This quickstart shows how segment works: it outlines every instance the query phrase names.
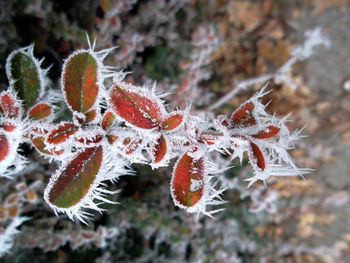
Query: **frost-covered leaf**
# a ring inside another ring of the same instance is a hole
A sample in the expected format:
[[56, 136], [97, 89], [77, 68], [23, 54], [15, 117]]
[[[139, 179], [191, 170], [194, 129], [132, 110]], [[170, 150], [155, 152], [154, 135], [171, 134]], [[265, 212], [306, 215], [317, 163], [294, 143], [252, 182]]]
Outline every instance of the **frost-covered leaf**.
[[183, 119], [183, 115], [180, 113], [174, 113], [176, 114], [171, 114], [167, 119], [162, 122], [162, 128], [165, 130], [172, 130], [176, 128], [182, 123]]
[[265, 163], [265, 159], [263, 154], [259, 146], [252, 142], [250, 144], [250, 151], [248, 151], [248, 156], [249, 154], [250, 161], [253, 166], [253, 167], [257, 167], [262, 171], [266, 170], [265, 169], [266, 164]]
[[101, 127], [105, 130], [109, 129], [113, 124], [115, 120], [115, 116], [111, 111], [107, 111], [104, 115], [102, 120], [101, 123]]
[[105, 133], [101, 130], [96, 129], [96, 130], [81, 131], [75, 134], [73, 138], [75, 142], [78, 142], [81, 146], [86, 147], [90, 147], [97, 146], [97, 145], [104, 137]]
[[236, 111], [234, 111], [231, 117], [231, 124], [235, 127], [244, 127], [254, 125], [256, 122], [255, 117], [254, 119], [253, 112], [254, 106], [253, 102], [247, 102], [239, 107]]
[[89, 123], [95, 120], [95, 119], [97, 115], [97, 113], [95, 109], [91, 110], [85, 113], [85, 123]]
[[129, 155], [135, 152], [139, 147], [142, 142], [142, 139], [138, 137], [135, 138], [131, 140], [130, 139], [126, 141], [125, 139], [123, 143], [127, 145], [124, 151], [125, 153], [125, 154]]
[[5, 91], [0, 94], [0, 104], [2, 112], [4, 113], [6, 117], [11, 118], [15, 118], [19, 117], [20, 109], [20, 105], [13, 95], [6, 91]]
[[30, 139], [34, 147], [41, 153], [45, 155], [50, 155], [48, 156], [54, 155], [58, 155], [62, 154], [64, 150], [55, 150], [50, 148], [50, 150], [46, 149], [48, 148], [46, 143], [45, 141], [45, 137], [43, 136], [38, 136], [32, 135], [31, 134]]
[[47, 142], [51, 144], [59, 144], [65, 141], [72, 135], [78, 131], [78, 127], [77, 127], [72, 123], [64, 123], [59, 125], [50, 131], [47, 137]]
[[118, 138], [116, 135], [110, 134], [108, 136], [107, 134], [107, 139], [109, 144], [112, 145], [113, 145], [113, 144]]
[[154, 99], [150, 98], [147, 94], [142, 94], [141, 89], [138, 91], [135, 86], [134, 89], [127, 89], [116, 84], [109, 90], [109, 103], [114, 113], [121, 117], [125, 121], [139, 128], [147, 129], [151, 129], [159, 126], [162, 119], [163, 112], [160, 103]]
[[43, 92], [44, 87], [44, 77], [45, 73], [40, 67], [40, 63], [33, 55], [33, 46], [31, 46], [17, 50], [11, 53], [7, 59], [6, 70], [10, 83], [13, 88], [17, 93], [18, 97], [22, 100], [24, 105], [28, 108], [30, 107], [39, 99]]
[[58, 174], [52, 177], [45, 191], [45, 200], [52, 206], [56, 208], [69, 208], [79, 203], [84, 197], [92, 186], [101, 166], [103, 155], [102, 146], [96, 147], [88, 148], [76, 155], [64, 168], [59, 170]]
[[69, 107], [74, 111], [85, 113], [87, 111], [92, 108], [96, 100], [98, 93], [97, 77], [98, 73], [98, 62], [90, 52], [86, 50], [82, 50], [72, 54], [65, 62], [63, 67], [62, 76], [62, 87], [66, 102]]
[[8, 155], [10, 151], [10, 145], [8, 140], [5, 134], [1, 133], [0, 134], [0, 162], [4, 160]]
[[1, 123], [0, 124], [0, 129], [1, 127], [4, 131], [8, 132], [11, 132], [15, 130], [17, 126], [18, 125], [14, 122], [9, 120], [5, 120]]
[[30, 119], [35, 120], [39, 120], [43, 119], [47, 117], [51, 114], [51, 106], [46, 103], [38, 103], [31, 108], [28, 113]]
[[162, 134], [156, 141], [152, 148], [152, 157], [153, 163], [158, 163], [162, 161], [167, 152], [167, 144], [166, 140]]
[[187, 208], [193, 206], [202, 198], [203, 192], [204, 182], [203, 184], [204, 167], [203, 158], [196, 160], [191, 157], [186, 153], [179, 160], [175, 166], [171, 183], [171, 191], [173, 199], [175, 204], [183, 208]]
[[256, 134], [252, 136], [255, 138], [260, 139], [267, 139], [274, 136], [275, 135], [280, 131], [280, 128], [272, 125], [271, 125], [260, 131]]

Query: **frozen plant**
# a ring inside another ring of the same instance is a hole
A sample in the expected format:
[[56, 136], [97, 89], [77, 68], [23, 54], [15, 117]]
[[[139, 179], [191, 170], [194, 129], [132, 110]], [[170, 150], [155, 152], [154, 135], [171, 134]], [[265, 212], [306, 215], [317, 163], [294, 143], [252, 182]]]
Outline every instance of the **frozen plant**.
[[61, 76], [61, 87], [64, 100], [72, 114], [72, 120], [58, 123], [54, 122], [57, 118], [53, 101], [57, 100], [54, 92], [48, 90], [49, 82], [46, 76], [47, 71], [40, 68], [41, 63], [33, 55], [33, 46], [20, 49], [11, 53], [7, 61], [6, 70], [10, 85], [8, 89], [0, 94], [1, 109], [0, 126], [0, 167], [2, 175], [8, 177], [20, 173], [11, 169], [14, 164], [25, 163], [24, 157], [16, 152], [21, 143], [30, 143], [38, 152], [51, 161], [56, 161], [60, 166], [51, 177], [44, 193], [44, 199], [56, 214], [65, 212], [71, 220], [75, 218], [85, 223], [90, 214], [85, 209], [104, 210], [98, 206], [102, 202], [110, 202], [106, 195], [116, 193], [106, 189], [105, 181], [117, 181], [120, 176], [132, 173], [128, 166], [133, 163], [143, 163], [155, 168], [168, 166], [170, 159], [177, 158], [170, 184], [170, 192], [175, 205], [197, 215], [201, 213], [209, 216], [223, 209], [209, 210], [208, 206], [222, 204], [221, 194], [227, 189], [219, 185], [216, 177], [219, 172], [210, 156], [210, 152], [218, 152], [243, 161], [243, 155], [247, 152], [251, 164], [254, 169], [254, 175], [247, 179], [249, 186], [260, 179], [265, 183], [270, 176], [301, 176], [310, 170], [296, 167], [288, 152], [293, 146], [293, 142], [299, 138], [299, 130], [291, 134], [286, 125], [287, 117], [281, 118], [268, 114], [260, 100], [267, 93], [266, 86], [229, 116], [221, 115], [211, 120], [205, 113], [194, 115], [190, 113], [190, 108], [168, 112], [163, 99], [168, 94], [158, 94], [155, 85], [151, 88], [135, 86], [123, 80], [126, 74], [104, 64], [104, 60], [113, 48], [95, 52], [95, 42], [91, 45], [89, 41], [89, 48], [76, 51], [65, 60]]

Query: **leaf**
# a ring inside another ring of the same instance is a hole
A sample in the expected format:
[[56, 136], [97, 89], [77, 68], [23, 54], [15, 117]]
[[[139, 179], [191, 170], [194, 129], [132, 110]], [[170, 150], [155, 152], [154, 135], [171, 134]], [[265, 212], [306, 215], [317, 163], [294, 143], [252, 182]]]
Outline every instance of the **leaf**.
[[142, 142], [142, 139], [138, 137], [134, 138], [133, 140], [129, 141], [128, 142], [124, 140], [124, 144], [126, 143], [127, 146], [124, 151], [125, 153], [125, 154], [129, 155], [136, 151], [139, 147]]
[[102, 120], [101, 123], [101, 127], [105, 130], [109, 129], [113, 124], [115, 119], [115, 116], [111, 111], [107, 111], [104, 115]]
[[61, 143], [65, 141], [72, 135], [78, 131], [78, 127], [77, 127], [72, 123], [65, 123], [58, 125], [58, 126], [50, 131], [47, 137], [47, 142], [51, 144], [57, 144]]
[[85, 113], [87, 111], [92, 108], [97, 98], [98, 92], [97, 78], [98, 72], [98, 64], [95, 58], [87, 51], [83, 50], [78, 52], [73, 53], [65, 62], [63, 67], [62, 76], [62, 87], [66, 102], [69, 107], [74, 111]]
[[115, 135], [109, 134], [108, 136], [107, 134], [107, 139], [109, 144], [112, 145], [113, 145], [113, 143], [119, 138]]
[[103, 132], [96, 130], [98, 131], [91, 130], [93, 131], [85, 131], [74, 135], [74, 139], [75, 141], [80, 143], [84, 145], [83, 146], [87, 147], [96, 146], [95, 144], [99, 143], [103, 138], [104, 137], [104, 133], [101, 133]]
[[6, 121], [8, 120], [4, 121], [0, 124], [0, 129], [1, 127], [4, 131], [8, 132], [11, 132], [15, 130], [17, 126], [16, 125], [14, 122], [10, 121]]
[[0, 162], [4, 160], [8, 155], [10, 151], [10, 147], [9, 142], [5, 134], [1, 133], [0, 134]]
[[110, 89], [109, 94], [109, 103], [114, 113], [121, 117], [125, 121], [137, 127], [145, 129], [151, 129], [159, 126], [162, 118], [161, 106], [154, 100], [150, 99], [140, 92], [130, 91], [125, 88], [121, 88], [116, 84]]
[[11, 95], [7, 92], [5, 91], [0, 94], [0, 104], [1, 108], [5, 115], [6, 116], [9, 118], [17, 118], [19, 115], [20, 110], [20, 106], [16, 99]]
[[88, 192], [93, 184], [101, 166], [103, 155], [102, 146], [84, 149], [84, 151], [79, 153], [62, 169], [51, 179], [45, 192], [48, 202], [58, 208], [69, 208], [80, 202]]
[[254, 104], [252, 102], [248, 102], [242, 105], [234, 112], [233, 113], [231, 117], [231, 124], [234, 126], [242, 126], [244, 127], [253, 125], [256, 123], [255, 119], [253, 115]]
[[263, 130], [259, 131], [259, 133], [252, 135], [254, 138], [261, 139], [267, 139], [274, 136], [275, 135], [280, 131], [280, 128], [275, 126], [271, 126], [273, 125], [269, 126]]
[[85, 113], [85, 123], [89, 123], [95, 120], [95, 119], [97, 115], [97, 114], [96, 110], [92, 109], [94, 110], [91, 110]]
[[27, 108], [31, 107], [38, 99], [43, 88], [42, 86], [42, 82], [40, 78], [40, 73], [41, 69], [38, 63], [32, 54], [32, 46], [25, 51], [24, 49], [12, 52], [8, 58], [6, 66], [8, 77], [19, 97]]
[[173, 114], [164, 121], [163, 120], [162, 127], [163, 129], [168, 130], [172, 130], [176, 128], [182, 123], [183, 119], [183, 115], [179, 113], [175, 113], [177, 114]]
[[47, 150], [47, 145], [45, 141], [45, 137], [43, 136], [38, 136], [32, 135], [31, 134], [30, 139], [33, 145], [40, 153], [51, 156], [54, 155], [58, 155], [62, 154], [64, 150]]
[[250, 145], [251, 151], [248, 152], [249, 158], [253, 166], [256, 166], [263, 171], [265, 170], [265, 160], [262, 152], [258, 146], [255, 143], [251, 142], [250, 141]]
[[193, 206], [200, 200], [203, 194], [203, 190], [204, 186], [203, 182], [204, 168], [204, 162], [203, 158], [195, 160], [186, 153], [179, 160], [175, 166], [171, 183], [171, 190], [173, 199], [175, 204], [182, 206], [186, 208]]
[[47, 117], [51, 114], [51, 109], [50, 105], [49, 105], [45, 103], [40, 103], [35, 105], [29, 110], [28, 114], [30, 119], [35, 120], [39, 120], [43, 119]]
[[162, 135], [158, 138], [157, 138], [156, 142], [153, 146], [152, 148], [152, 152], [153, 156], [152, 155], [153, 163], [158, 163], [163, 160], [164, 157], [167, 151], [167, 143], [163, 135]]

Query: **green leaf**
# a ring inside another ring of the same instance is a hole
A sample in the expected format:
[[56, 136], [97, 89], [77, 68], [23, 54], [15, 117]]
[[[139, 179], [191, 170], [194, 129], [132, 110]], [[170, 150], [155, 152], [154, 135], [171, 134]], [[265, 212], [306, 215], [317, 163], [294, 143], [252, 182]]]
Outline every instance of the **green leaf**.
[[9, 80], [13, 87], [17, 93], [18, 97], [23, 101], [26, 108], [31, 107], [38, 99], [43, 88], [42, 83], [40, 77], [40, 72], [41, 70], [38, 62], [32, 54], [32, 47], [25, 49], [17, 50], [10, 54], [8, 58], [6, 68]]

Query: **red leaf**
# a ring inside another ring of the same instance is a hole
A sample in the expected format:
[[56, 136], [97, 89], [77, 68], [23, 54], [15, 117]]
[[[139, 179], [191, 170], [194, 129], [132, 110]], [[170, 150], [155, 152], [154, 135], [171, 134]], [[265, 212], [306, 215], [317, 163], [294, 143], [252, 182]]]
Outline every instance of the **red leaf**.
[[263, 171], [265, 170], [265, 160], [262, 152], [258, 146], [252, 142], [250, 142], [251, 151], [247, 152], [250, 154], [248, 154], [251, 161], [252, 165], [255, 165]]
[[87, 51], [81, 51], [75, 53], [68, 58], [65, 63], [63, 68], [62, 75], [62, 88], [65, 96], [66, 102], [72, 110], [84, 113], [90, 109], [94, 104], [96, 100], [98, 94], [97, 75], [97, 70], [98, 64], [95, 58]]
[[102, 120], [101, 123], [101, 127], [105, 130], [109, 129], [113, 124], [115, 119], [115, 116], [111, 111], [107, 111], [104, 115]]
[[29, 110], [29, 118], [33, 119], [34, 120], [39, 120], [43, 119], [47, 117], [51, 114], [51, 108], [48, 104], [44, 103], [40, 103], [35, 105]]
[[156, 141], [156, 142], [153, 146], [152, 150], [153, 158], [153, 163], [159, 163], [164, 157], [167, 151], [167, 143], [163, 135], [161, 135]]
[[[137, 137], [138, 138], [135, 138], [127, 143], [127, 146], [124, 151], [127, 155], [131, 154], [136, 151], [142, 142], [142, 139]], [[125, 139], [124, 142], [125, 144]]]
[[4, 160], [9, 153], [10, 149], [10, 146], [7, 138], [5, 134], [1, 133], [0, 134], [0, 162]]
[[43, 154], [50, 155], [58, 155], [62, 154], [64, 150], [50, 150], [50, 151], [46, 149], [45, 137], [41, 136], [30, 135], [30, 139], [33, 145], [37, 150]]
[[164, 121], [163, 121], [162, 125], [163, 129], [168, 130], [172, 130], [176, 128], [182, 123], [183, 119], [183, 115], [178, 113], [174, 114], [169, 117]]
[[[203, 194], [203, 188], [204, 162], [203, 158], [195, 160], [186, 153], [179, 160], [175, 167], [173, 175], [171, 185], [172, 189], [172, 195], [175, 202], [185, 207], [190, 207], [196, 204], [201, 198]], [[197, 182], [194, 186], [194, 182]]]
[[66, 123], [59, 125], [50, 131], [47, 138], [47, 142], [51, 144], [58, 144], [63, 142], [69, 138], [72, 135], [78, 131], [78, 127], [71, 123]]
[[248, 102], [242, 105], [234, 112], [233, 113], [231, 117], [231, 124], [234, 126], [250, 126], [255, 124], [256, 122], [254, 117], [252, 113], [253, 113], [254, 105], [252, 102]]
[[8, 132], [11, 132], [15, 130], [16, 128], [16, 124], [13, 122], [9, 121], [5, 121], [1, 123], [0, 126], [2, 129]]
[[114, 113], [121, 117], [127, 122], [137, 127], [145, 129], [151, 129], [159, 126], [162, 118], [161, 106], [156, 102], [137, 92], [127, 90], [126, 88], [122, 88], [116, 85], [110, 89], [109, 94], [109, 103]]
[[95, 180], [95, 178], [99, 171], [102, 163], [103, 155], [102, 146], [97, 147], [87, 148], [75, 156], [73, 160], [68, 163], [61, 171], [58, 175], [54, 176], [47, 189], [45, 195], [50, 203], [59, 208], [68, 208], [78, 203], [85, 196]]
[[19, 114], [20, 108], [18, 103], [16, 100], [16, 99], [6, 92], [2, 92], [0, 96], [0, 103], [2, 111], [3, 111], [8, 118], [17, 118]]
[[270, 126], [265, 129], [260, 131], [256, 134], [252, 136], [255, 138], [260, 139], [266, 139], [272, 137], [277, 134], [280, 130], [280, 128], [275, 126]]

